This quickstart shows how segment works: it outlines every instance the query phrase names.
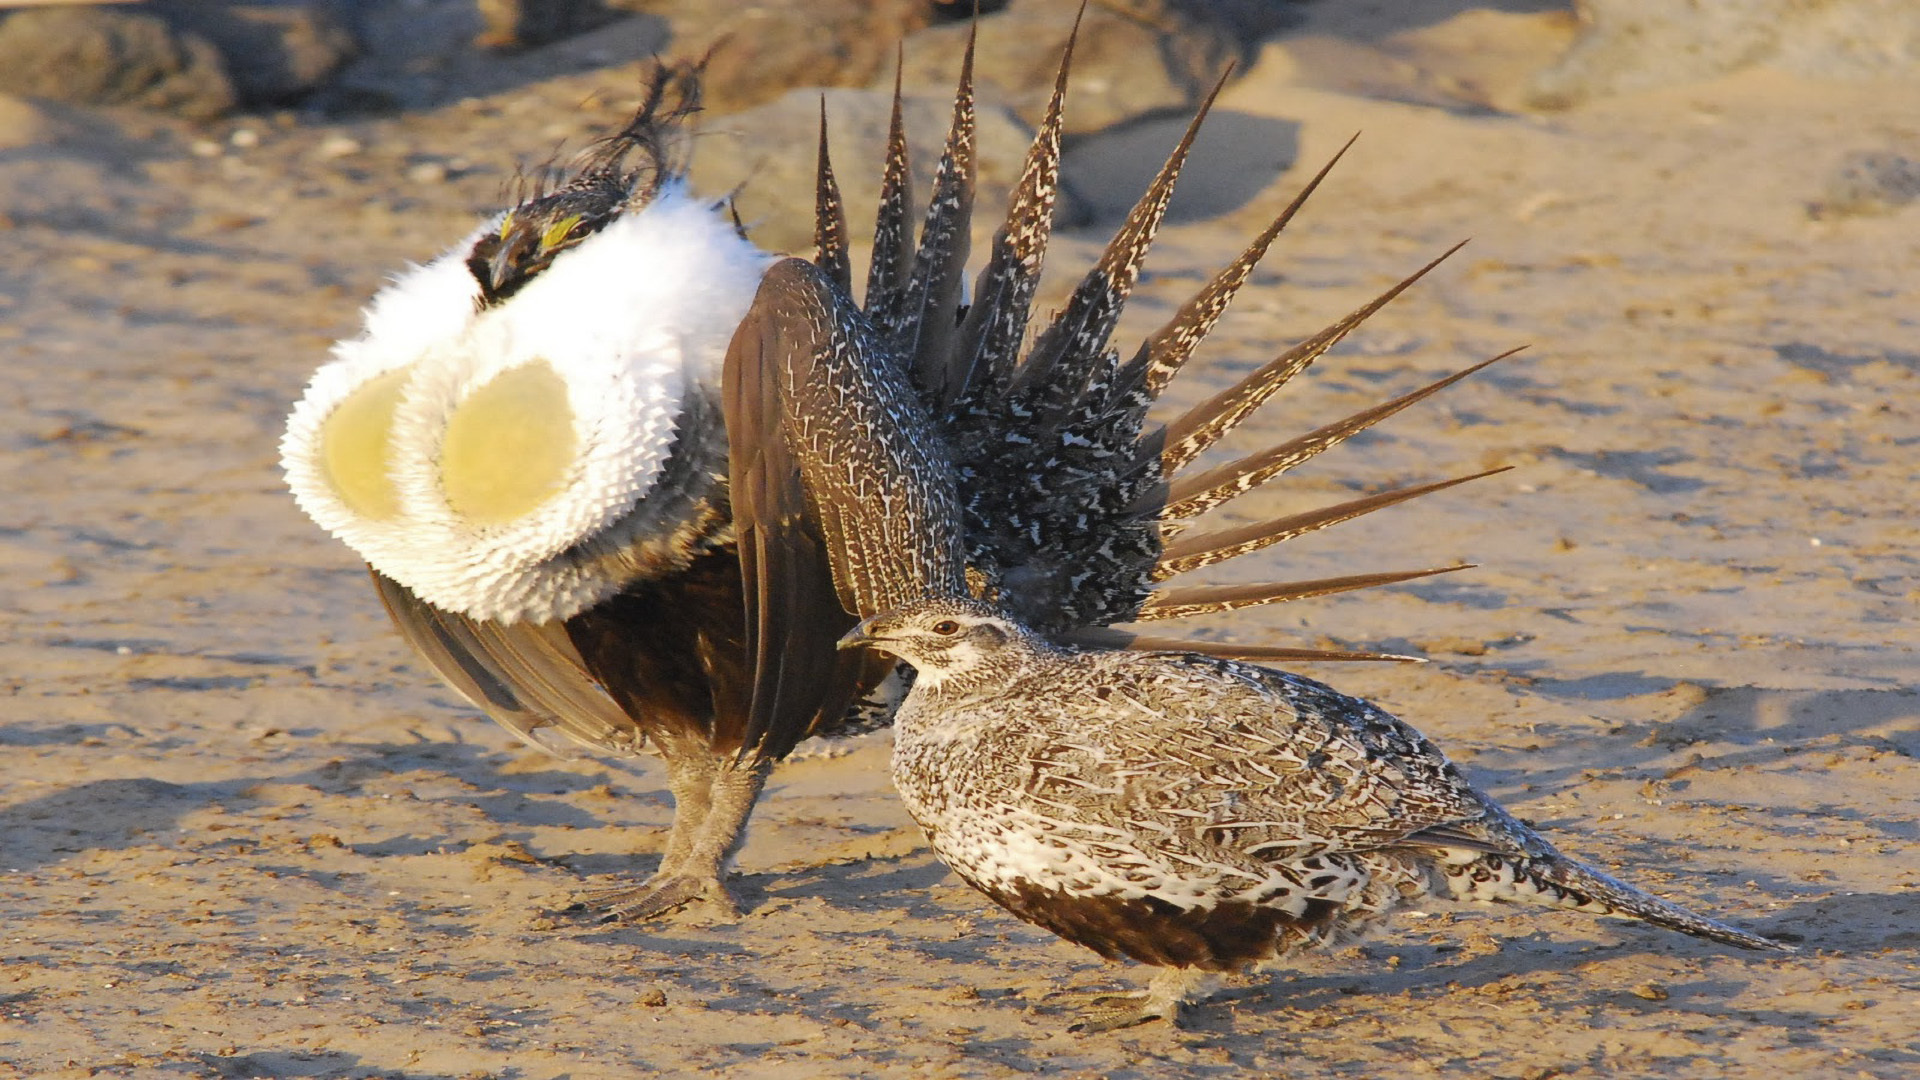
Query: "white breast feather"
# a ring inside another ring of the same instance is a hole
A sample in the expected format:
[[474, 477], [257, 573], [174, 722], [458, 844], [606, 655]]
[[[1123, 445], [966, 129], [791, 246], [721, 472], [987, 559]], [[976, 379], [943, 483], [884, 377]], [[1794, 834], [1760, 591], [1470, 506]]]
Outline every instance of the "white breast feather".
[[[477, 311], [478, 289], [462, 263], [478, 231], [446, 255], [403, 276], [372, 301], [361, 336], [339, 344], [294, 411], [281, 449], [288, 480], [302, 509], [379, 570], [438, 607], [505, 622], [567, 618], [619, 588], [588, 569], [551, 560], [625, 517], [648, 492], [673, 446], [676, 421], [690, 384], [717, 387], [726, 348], [770, 261], [710, 208], [671, 184], [642, 210], [619, 218], [569, 251], [500, 306]], [[565, 382], [577, 450], [558, 493], [518, 520], [482, 525], [466, 520], [449, 505], [437, 466], [448, 419], [467, 396], [504, 372], [536, 360], [549, 363]], [[380, 374], [412, 366], [395, 409], [387, 462], [400, 510], [390, 519], [371, 520], [342, 503], [323, 472], [320, 435], [323, 423], [351, 392]]]

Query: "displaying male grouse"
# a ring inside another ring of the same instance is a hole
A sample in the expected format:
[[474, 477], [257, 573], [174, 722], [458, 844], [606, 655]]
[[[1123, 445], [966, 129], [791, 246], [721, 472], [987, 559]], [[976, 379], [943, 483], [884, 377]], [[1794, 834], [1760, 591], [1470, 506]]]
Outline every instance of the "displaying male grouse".
[[1162, 968], [1144, 993], [1098, 997], [1080, 1027], [1098, 1031], [1177, 1015], [1212, 973], [1258, 967], [1306, 946], [1348, 942], [1378, 926], [1391, 912], [1427, 897], [1518, 902], [1622, 915], [1746, 949], [1785, 947], [1669, 904], [1563, 855], [1479, 791], [1420, 733], [1376, 706], [1305, 678], [1253, 664], [1189, 653], [1062, 649], [978, 600], [935, 598], [866, 619], [842, 640], [896, 655], [919, 675], [895, 717], [893, 779], [907, 806], [947, 866], [1010, 912], [1112, 960], [1123, 956]]
[[[361, 335], [339, 343], [290, 417], [282, 461], [298, 504], [369, 563], [380, 594], [409, 643], [456, 689], [516, 734], [550, 749], [562, 740], [614, 755], [653, 749], [664, 758], [677, 808], [660, 869], [645, 885], [600, 896], [603, 911], [645, 918], [701, 896], [728, 904], [720, 876], [771, 766], [804, 738], [884, 721], [901, 687], [889, 661], [835, 652], [834, 641], [859, 618], [923, 596], [970, 588], [1063, 640], [1130, 642], [1112, 623], [1200, 614], [1399, 581], [1441, 569], [1226, 587], [1165, 585], [1185, 572], [1453, 484], [1457, 479], [1385, 492], [1240, 528], [1188, 535], [1182, 524], [1463, 376], [1464, 372], [1225, 466], [1189, 470], [1202, 452], [1426, 269], [1163, 426], [1144, 418], [1320, 177], [1167, 324], [1124, 359], [1109, 343], [1194, 135], [1188, 134], [1063, 310], [1028, 341], [1033, 302], [1054, 211], [1067, 61], [970, 304], [962, 298], [974, 188], [971, 45], [918, 243], [912, 237], [898, 90], [864, 303], [854, 301], [844, 216], [821, 128], [815, 260], [774, 259], [746, 241], [725, 208], [692, 198], [683, 183], [682, 126], [698, 104], [698, 66], [660, 67], [634, 120], [581, 159], [570, 178], [489, 220], [439, 258], [404, 274], [372, 300]], [[1238, 655], [1356, 657], [1294, 649], [1239, 649]]]

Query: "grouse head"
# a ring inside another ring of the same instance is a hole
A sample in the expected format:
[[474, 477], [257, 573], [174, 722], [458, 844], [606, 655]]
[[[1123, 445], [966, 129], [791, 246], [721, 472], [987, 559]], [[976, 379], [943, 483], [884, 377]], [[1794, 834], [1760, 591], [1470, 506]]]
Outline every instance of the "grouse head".
[[992, 605], [968, 598], [937, 598], [917, 601], [868, 618], [840, 639], [839, 647], [843, 649], [864, 645], [896, 656], [919, 670], [916, 686], [929, 686], [949, 678], [978, 673], [1003, 665], [1021, 654], [1045, 648], [1031, 631], [999, 613]]

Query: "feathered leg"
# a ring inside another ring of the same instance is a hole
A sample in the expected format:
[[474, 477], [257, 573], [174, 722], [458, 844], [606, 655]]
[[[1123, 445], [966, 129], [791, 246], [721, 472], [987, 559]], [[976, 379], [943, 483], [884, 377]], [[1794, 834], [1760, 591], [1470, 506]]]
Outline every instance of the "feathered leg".
[[710, 908], [729, 917], [739, 917], [738, 905], [723, 884], [722, 877], [744, 839], [749, 818], [772, 768], [772, 760], [758, 757], [745, 761], [732, 760], [721, 762], [715, 771], [710, 793], [709, 810], [678, 873], [678, 880], [699, 886], [698, 891], [686, 897], [703, 896]]
[[[583, 897], [581, 906], [604, 921], [645, 921], [701, 899], [712, 914], [731, 919], [740, 916], [739, 906], [722, 880], [728, 864], [743, 840], [750, 815], [772, 767], [771, 760], [717, 761], [709, 755], [691, 755], [700, 766], [675, 771], [676, 813], [665, 857], [659, 870], [641, 886], [608, 890]], [[681, 797], [677, 781], [683, 774], [688, 784], [705, 779], [698, 792]]]
[[668, 759], [669, 790], [674, 800], [675, 810], [661, 862], [655, 876], [663, 878], [676, 874], [687, 859], [694, 842], [710, 811], [712, 783], [718, 770], [718, 763], [708, 753], [689, 753]]
[[661, 743], [675, 810], [661, 863], [655, 873], [638, 886], [624, 886], [587, 893], [576, 906], [602, 921], [619, 920], [638, 921], [655, 917], [705, 895], [726, 915], [738, 912], [719, 879], [719, 860], [707, 858], [708, 834], [716, 817], [731, 819], [720, 827], [743, 833], [745, 814], [732, 804], [716, 813], [716, 803], [728, 798], [737, 803], [729, 773], [735, 769], [715, 758], [706, 745]]

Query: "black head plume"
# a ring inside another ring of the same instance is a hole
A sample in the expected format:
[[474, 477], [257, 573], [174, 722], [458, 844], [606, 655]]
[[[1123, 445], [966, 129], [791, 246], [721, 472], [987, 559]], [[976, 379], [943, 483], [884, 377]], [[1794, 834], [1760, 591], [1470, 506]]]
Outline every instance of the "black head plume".
[[700, 109], [700, 82], [708, 57], [695, 62], [656, 62], [649, 71], [642, 103], [624, 127], [582, 151], [570, 168], [545, 167], [517, 178], [520, 198], [494, 231], [476, 241], [465, 263], [480, 286], [482, 307], [501, 303], [523, 287], [565, 251], [599, 231], [621, 214], [651, 203], [666, 183], [685, 175], [685, 122]]

